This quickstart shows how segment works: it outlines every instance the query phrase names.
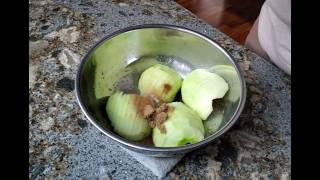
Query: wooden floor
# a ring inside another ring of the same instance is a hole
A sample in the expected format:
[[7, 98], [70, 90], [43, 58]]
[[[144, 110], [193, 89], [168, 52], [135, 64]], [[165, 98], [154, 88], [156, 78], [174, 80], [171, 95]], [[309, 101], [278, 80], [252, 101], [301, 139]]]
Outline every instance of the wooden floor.
[[241, 44], [244, 44], [246, 38], [255, 20], [258, 16], [262, 5], [265, 0], [176, 0], [176, 2], [180, 4], [187, 9], [211, 25], [217, 28]]

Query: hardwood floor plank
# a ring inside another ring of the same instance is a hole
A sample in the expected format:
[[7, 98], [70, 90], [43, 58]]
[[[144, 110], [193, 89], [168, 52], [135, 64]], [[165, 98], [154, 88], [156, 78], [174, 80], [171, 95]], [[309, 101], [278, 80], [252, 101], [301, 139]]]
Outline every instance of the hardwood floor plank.
[[255, 20], [258, 16], [262, 5], [265, 0], [176, 0], [176, 2], [180, 4], [206, 22], [215, 27], [229, 36], [240, 43], [240, 44], [244, 44], [246, 38]]

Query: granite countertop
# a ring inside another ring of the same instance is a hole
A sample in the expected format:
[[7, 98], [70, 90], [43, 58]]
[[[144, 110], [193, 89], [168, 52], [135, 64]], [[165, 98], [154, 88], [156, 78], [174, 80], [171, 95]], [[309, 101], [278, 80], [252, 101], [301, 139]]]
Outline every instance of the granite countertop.
[[279, 69], [229, 38], [225, 35], [196, 17], [173, 1], [165, 0], [90, 0], [29, 0], [29, 17], [29, 106], [29, 175], [31, 179], [97, 179], [101, 177], [112, 177], [112, 179], [157, 179], [152, 173], [136, 161], [90, 124], [82, 113], [76, 101], [74, 90], [74, 82], [77, 66], [81, 58], [92, 45], [105, 35], [128, 26], [149, 23], [163, 23], [183, 26], [207, 35], [219, 43], [229, 51], [240, 65], [244, 73], [248, 88], [248, 96], [245, 109], [236, 125], [222, 137], [205, 148], [187, 154], [183, 159], [168, 175], [165, 179], [203, 179], [207, 178], [220, 179], [291, 179], [291, 78], [282, 73]]

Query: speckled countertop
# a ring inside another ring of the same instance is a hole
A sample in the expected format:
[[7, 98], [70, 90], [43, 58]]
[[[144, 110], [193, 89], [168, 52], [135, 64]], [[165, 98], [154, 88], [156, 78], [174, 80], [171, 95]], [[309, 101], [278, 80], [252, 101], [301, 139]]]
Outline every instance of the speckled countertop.
[[90, 0], [59, 0], [55, 1], [45, 0], [30, 0], [29, 13], [29, 100], [29, 172], [30, 179], [97, 179], [103, 176], [115, 179], [157, 179], [154, 175], [107, 138], [88, 122], [77, 104], [74, 91], [74, 82], [77, 66], [81, 58], [92, 45], [105, 35], [128, 26], [149, 23], [163, 23], [183, 26], [205, 34], [217, 41], [231, 53], [244, 71], [248, 89], [248, 95], [246, 107], [237, 124], [221, 138], [205, 148], [188, 154], [168, 175], [165, 179], [290, 179], [291, 175], [291, 78], [285, 75], [277, 68], [241, 46], [214, 28], [208, 25], [174, 2], [167, 0]]

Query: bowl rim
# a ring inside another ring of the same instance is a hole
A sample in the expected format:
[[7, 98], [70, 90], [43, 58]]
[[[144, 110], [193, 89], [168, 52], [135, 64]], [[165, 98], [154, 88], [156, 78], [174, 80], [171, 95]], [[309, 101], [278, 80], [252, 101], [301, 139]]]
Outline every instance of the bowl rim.
[[[227, 132], [235, 123], [238, 119], [243, 110], [245, 105], [247, 92], [245, 80], [242, 71], [239, 66], [229, 52], [215, 41], [206, 35], [191, 29], [184, 27], [175, 25], [167, 24], [141, 24], [143, 25], [130, 26], [116, 31], [112, 33], [107, 35], [100, 40], [94, 45], [90, 49], [81, 60], [80, 64], [79, 64], [76, 76], [75, 87], [76, 98], [79, 105], [82, 111], [91, 123], [101, 132], [107, 136], [111, 139], [123, 145], [140, 151], [161, 152], [172, 152], [172, 153], [184, 151], [190, 151], [206, 145], [212, 142]], [[241, 83], [241, 92], [240, 96], [239, 103], [235, 112], [232, 116], [229, 122], [225, 124], [223, 128], [219, 129], [216, 133], [209, 136], [197, 143], [176, 147], [154, 147], [145, 145], [132, 141], [126, 139], [118, 135], [111, 130], [107, 130], [101, 127], [97, 124], [95, 119], [90, 113], [88, 109], [84, 103], [81, 98], [80, 81], [81, 83], [81, 74], [84, 65], [94, 51], [101, 45], [106, 41], [116, 36], [130, 31], [142, 29], [146, 29], [147, 28], [160, 28], [176, 30], [191, 34], [196, 36], [208, 42], [217, 48], [225, 54], [230, 62], [234, 65]]]

